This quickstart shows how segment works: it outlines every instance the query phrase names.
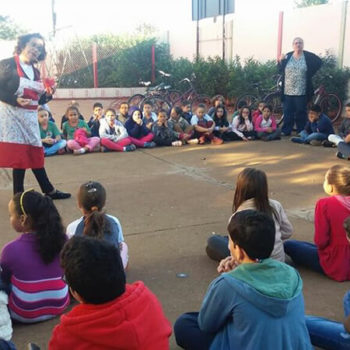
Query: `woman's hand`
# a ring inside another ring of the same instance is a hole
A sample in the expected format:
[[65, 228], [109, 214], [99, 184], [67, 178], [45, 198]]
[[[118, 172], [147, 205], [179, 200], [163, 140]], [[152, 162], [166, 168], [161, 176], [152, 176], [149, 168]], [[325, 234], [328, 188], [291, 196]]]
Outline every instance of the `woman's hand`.
[[31, 99], [27, 99], [19, 97], [17, 99], [17, 104], [23, 107], [26, 106], [30, 105], [31, 101], [32, 101]]
[[281, 62], [284, 58], [285, 60], [285, 54], [282, 53], [278, 59], [278, 62]]
[[219, 265], [217, 269], [218, 273], [222, 273], [231, 271], [232, 270], [240, 264], [231, 256], [228, 257], [220, 261]]

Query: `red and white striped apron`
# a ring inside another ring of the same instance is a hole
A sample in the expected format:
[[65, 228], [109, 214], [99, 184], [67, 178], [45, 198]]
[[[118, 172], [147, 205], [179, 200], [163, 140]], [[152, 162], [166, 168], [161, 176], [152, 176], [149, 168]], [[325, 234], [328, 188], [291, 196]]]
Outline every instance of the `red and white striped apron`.
[[18, 88], [15, 94], [19, 97], [31, 99], [31, 103], [27, 106], [23, 107], [19, 106], [13, 106], [0, 101], [0, 167], [7, 168], [16, 168], [21, 169], [34, 168], [40, 168], [44, 167], [44, 154], [41, 141], [37, 113], [38, 102], [41, 96], [44, 92], [44, 86], [37, 71], [34, 68], [34, 80], [30, 80], [25, 74], [20, 65], [19, 57], [15, 55], [15, 59], [17, 66], [17, 72], [20, 79]]

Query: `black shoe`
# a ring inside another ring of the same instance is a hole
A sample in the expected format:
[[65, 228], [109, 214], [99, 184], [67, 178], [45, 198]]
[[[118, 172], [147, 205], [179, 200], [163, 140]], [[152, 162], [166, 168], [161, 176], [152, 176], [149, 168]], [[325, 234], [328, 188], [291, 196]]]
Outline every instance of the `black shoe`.
[[324, 140], [322, 143], [323, 147], [327, 147], [332, 148], [330, 147], [335, 147], [335, 144], [327, 140]]
[[56, 192], [49, 194], [45, 194], [48, 196], [52, 199], [54, 200], [57, 199], [66, 199], [71, 197], [71, 194], [69, 193], [62, 192], [58, 190], [54, 191]]
[[346, 159], [346, 158], [342, 153], [338, 151], [336, 154], [337, 157], [341, 159]]

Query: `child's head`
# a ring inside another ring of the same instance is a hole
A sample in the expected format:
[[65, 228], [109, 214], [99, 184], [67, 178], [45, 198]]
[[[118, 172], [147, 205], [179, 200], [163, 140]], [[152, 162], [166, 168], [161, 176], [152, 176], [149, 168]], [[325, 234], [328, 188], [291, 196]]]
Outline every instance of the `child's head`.
[[151, 101], [145, 101], [144, 105], [143, 106], [143, 112], [145, 115], [149, 115], [153, 112], [152, 111], [153, 106]]
[[196, 114], [199, 119], [202, 119], [204, 116], [206, 112], [206, 108], [204, 104], [199, 104], [196, 109]]
[[137, 123], [141, 118], [142, 120], [142, 113], [140, 109], [135, 109], [132, 114], [132, 118], [135, 123]]
[[269, 258], [273, 250], [275, 239], [275, 225], [273, 219], [265, 213], [254, 210], [244, 210], [236, 213], [231, 216], [228, 226], [229, 240], [229, 246], [231, 254], [238, 262], [241, 262], [248, 259], [248, 260], [257, 261], [263, 259]]
[[182, 107], [182, 111], [185, 113], [187, 113], [191, 112], [191, 102], [187, 100], [185, 100], [184, 102], [183, 100], [181, 107]]
[[225, 104], [225, 100], [224, 96], [220, 95], [216, 95], [212, 98], [211, 102], [214, 107], [217, 107], [219, 105], [223, 105]]
[[65, 115], [69, 121], [69, 122], [74, 123], [78, 122], [79, 116], [79, 112], [78, 108], [74, 106], [71, 106], [67, 108]]
[[113, 126], [115, 125], [116, 113], [116, 111], [112, 108], [110, 108], [106, 110], [105, 115], [106, 120], [109, 126]]
[[182, 114], [182, 112], [181, 108], [176, 106], [171, 109], [170, 117], [175, 120], [178, 121]]
[[343, 226], [345, 230], [347, 239], [350, 243], [350, 216], [349, 216], [344, 220], [343, 225]]
[[270, 215], [272, 214], [272, 210], [269, 203], [268, 194], [268, 184], [266, 175], [264, 171], [258, 169], [252, 168], [246, 168], [238, 174], [234, 196], [233, 205], [232, 211], [235, 212], [242, 204], [244, 202], [252, 198], [254, 201], [255, 208], [260, 211], [264, 212]]
[[321, 107], [318, 105], [314, 104], [310, 106], [308, 113], [308, 118], [311, 123], [317, 121], [319, 118], [321, 114]]
[[49, 113], [44, 107], [40, 106], [39, 108], [38, 106], [38, 120], [41, 126], [42, 125], [47, 125], [49, 120]]
[[261, 113], [262, 112], [264, 107], [265, 107], [266, 103], [264, 101], [260, 101], [258, 105], [258, 109]]
[[101, 103], [97, 102], [98, 103], [94, 103], [93, 108], [93, 112], [94, 116], [98, 117], [102, 117], [103, 113], [103, 105]]
[[165, 111], [160, 111], [159, 110], [158, 115], [157, 117], [159, 122], [164, 123], [167, 119], [167, 115]]
[[332, 195], [337, 194], [349, 196], [350, 194], [350, 168], [345, 166], [337, 165], [333, 165], [327, 172], [325, 176], [325, 180], [323, 186], [324, 190], [328, 195]]
[[225, 120], [226, 116], [226, 111], [223, 105], [218, 105], [215, 107], [214, 114], [214, 118], [222, 119], [223, 117]]
[[272, 107], [269, 105], [265, 105], [262, 110], [262, 115], [265, 120], [269, 119], [269, 118], [271, 115], [272, 111]]
[[80, 302], [92, 304], [101, 304], [109, 302], [122, 295], [125, 291], [125, 283], [126, 285], [125, 275], [118, 248], [110, 243], [103, 240], [99, 240], [89, 237], [79, 236], [75, 236], [66, 243], [61, 253], [61, 265], [64, 270], [65, 278], [74, 297]]
[[350, 103], [347, 103], [345, 106], [346, 118], [350, 118]]
[[38, 252], [45, 264], [47, 264], [53, 261], [55, 257], [57, 257], [65, 242], [66, 238], [61, 218], [53, 202], [49, 196], [45, 196], [33, 190], [28, 190], [26, 191], [15, 194], [8, 204], [8, 208], [10, 216], [10, 221], [13, 228], [18, 232], [32, 232], [36, 234]]
[[127, 102], [122, 102], [120, 106], [119, 111], [123, 116], [127, 116], [129, 108], [129, 106]]
[[237, 105], [237, 110], [240, 112], [242, 108], [246, 106], [246, 102], [244, 101], [239, 101]]
[[245, 119], [249, 119], [249, 120], [253, 119], [251, 117], [251, 112], [249, 107], [245, 106], [243, 106], [239, 114], [240, 118], [240, 122], [243, 123]]

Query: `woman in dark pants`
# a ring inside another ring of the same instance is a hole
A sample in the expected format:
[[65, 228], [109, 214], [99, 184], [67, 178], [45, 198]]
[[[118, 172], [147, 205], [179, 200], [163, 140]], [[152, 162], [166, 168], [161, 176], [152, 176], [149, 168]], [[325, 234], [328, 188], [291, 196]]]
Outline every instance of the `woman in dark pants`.
[[282, 130], [282, 135], [290, 135], [292, 131], [294, 123], [296, 123], [297, 131], [299, 133], [303, 130], [307, 121], [307, 103], [311, 100], [313, 93], [312, 78], [319, 68], [321, 67], [322, 61], [318, 56], [310, 52], [303, 50], [304, 44], [303, 39], [298, 37], [293, 40], [293, 47], [294, 51], [290, 52], [285, 55], [282, 54], [278, 61], [279, 65], [279, 69], [282, 75], [282, 96], [284, 119]]
[[37, 110], [38, 105], [47, 103], [52, 97], [54, 87], [43, 83], [40, 78], [39, 70], [34, 66], [37, 62], [45, 60], [46, 55], [44, 38], [38, 33], [21, 35], [18, 39], [14, 57], [0, 61], [0, 167], [13, 169], [13, 193], [24, 192], [24, 183], [25, 169], [31, 168], [41, 188], [42, 192], [54, 199], [70, 198], [71, 194], [61, 192], [55, 189], [49, 180], [44, 167], [44, 156], [38, 123]]

